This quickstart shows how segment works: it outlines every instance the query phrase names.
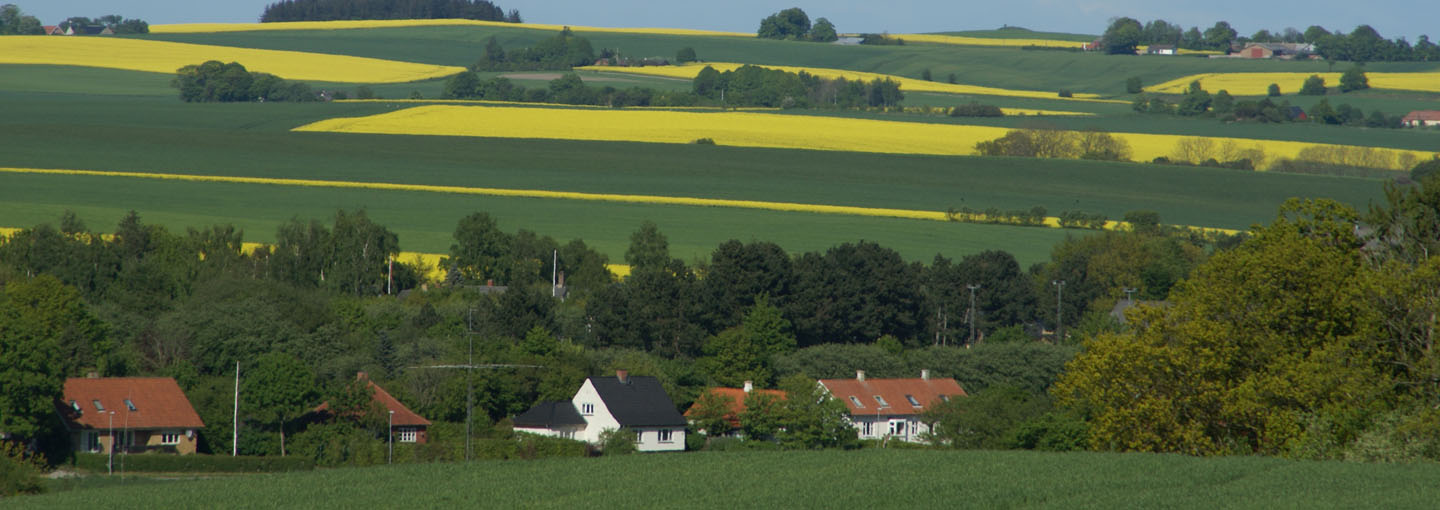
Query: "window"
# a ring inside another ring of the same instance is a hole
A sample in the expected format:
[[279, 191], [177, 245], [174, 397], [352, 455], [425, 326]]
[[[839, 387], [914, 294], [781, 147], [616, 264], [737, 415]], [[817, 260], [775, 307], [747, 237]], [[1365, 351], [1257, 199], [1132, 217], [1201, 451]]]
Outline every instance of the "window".
[[136, 407], [130, 399], [125, 399], [124, 402], [127, 407], [129, 411], [133, 412], [138, 411]]
[[565, 430], [559, 432], [559, 437], [566, 439], [573, 439], [574, 437], [575, 431], [571, 430]]
[[96, 400], [92, 400], [92, 403], [96, 410], [100, 412], [105, 412], [105, 408], [104, 407], [98, 399]]
[[889, 434], [894, 435], [905, 435], [906, 433], [908, 422], [904, 420], [893, 420], [889, 422]]
[[636, 433], [635, 442], [638, 444], [643, 443], [644, 436], [644, 432], [642, 431], [637, 431]]
[[83, 410], [82, 410], [80, 405], [75, 401], [71, 400], [69, 404], [76, 412], [81, 413], [83, 414]]
[[904, 396], [913, 407], [922, 407], [922, 405], [913, 395], [907, 394]]
[[888, 404], [884, 398], [878, 395], [875, 395], [874, 398], [876, 400], [880, 407], [888, 407]]
[[404, 443], [414, 443], [417, 441], [418, 431], [417, 427], [399, 427], [397, 430], [397, 441]]
[[667, 429], [663, 429], [658, 431], [658, 438], [659, 442], [664, 443], [668, 443], [673, 442], [672, 437], [672, 431]]
[[101, 452], [100, 434], [97, 432], [87, 432], [86, 443], [90, 452]]
[[175, 445], [179, 444], [180, 433], [171, 431], [169, 432], [163, 432], [161, 435], [161, 445]]
[[855, 396], [850, 396], [849, 398], [856, 408], [864, 408], [864, 406], [862, 402]]
[[948, 395], [943, 395], [943, 394], [938, 397], [944, 402], [949, 402], [950, 399]]
[[581, 411], [583, 415], [589, 416], [594, 414], [594, 405], [591, 403], [584, 403], [581, 407]]
[[873, 435], [873, 423], [869, 421], [862, 421], [861, 424], [861, 436], [869, 436]]

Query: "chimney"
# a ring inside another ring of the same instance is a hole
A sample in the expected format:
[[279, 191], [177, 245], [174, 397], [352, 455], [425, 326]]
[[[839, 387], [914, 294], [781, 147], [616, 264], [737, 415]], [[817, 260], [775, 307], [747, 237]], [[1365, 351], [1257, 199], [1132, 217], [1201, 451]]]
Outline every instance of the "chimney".
[[93, 371], [91, 371], [86, 373], [86, 378], [92, 379], [96, 379], [99, 378], [98, 373], [99, 372]]
[[743, 390], [746, 393], [750, 393], [753, 389], [753, 381], [749, 380], [744, 381]]
[[618, 380], [621, 384], [628, 384], [628, 371], [624, 370], [616, 370], [616, 376]]
[[493, 279], [487, 279], [486, 283], [486, 287], [492, 287], [494, 286], [494, 282]]
[[357, 371], [356, 380], [359, 381], [364, 381], [368, 379], [368, 375], [366, 372], [362, 371]]
[[930, 370], [928, 369], [922, 369], [921, 372], [921, 379], [926, 381], [930, 380]]
[[861, 381], [861, 382], [865, 381], [865, 372], [862, 370], [857, 370], [856, 373], [856, 377], [857, 381]]

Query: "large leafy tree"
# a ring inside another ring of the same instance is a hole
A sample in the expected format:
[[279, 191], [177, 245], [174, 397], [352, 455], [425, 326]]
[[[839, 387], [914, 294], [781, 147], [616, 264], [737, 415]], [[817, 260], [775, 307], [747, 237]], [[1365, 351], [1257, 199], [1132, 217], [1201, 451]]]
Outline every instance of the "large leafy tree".
[[[1363, 264], [1360, 241], [1354, 233], [1355, 212], [1332, 201], [1290, 201], [1274, 224], [1256, 229], [1254, 239], [1214, 257], [1172, 293], [1172, 308], [1141, 310], [1131, 332], [1096, 336], [1070, 365], [1054, 391], [1064, 404], [1088, 414], [1092, 446], [1101, 449], [1178, 452], [1201, 455], [1236, 453], [1285, 454], [1306, 443], [1325, 440], [1343, 443], [1358, 432], [1356, 421], [1343, 419], [1387, 403], [1393, 378], [1382, 369], [1382, 354], [1370, 345], [1381, 326], [1381, 318], [1367, 302], [1374, 285]], [[1345, 424], [1331, 427], [1309, 427], [1316, 419]]]
[[798, 40], [805, 39], [811, 30], [811, 22], [807, 14], [801, 9], [797, 7], [782, 10], [763, 19], [758, 30], [758, 36], [762, 38]]
[[288, 424], [299, 417], [316, 404], [319, 396], [311, 368], [295, 357], [279, 352], [273, 352], [260, 357], [243, 379], [242, 400], [252, 417], [263, 423], [274, 424], [279, 432], [281, 455], [286, 455], [285, 434]]
[[56, 426], [54, 403], [61, 397], [64, 379], [108, 351], [109, 345], [104, 341], [103, 326], [89, 314], [76, 291], [48, 275], [41, 275], [31, 279], [10, 281], [0, 291], [0, 388], [0, 430], [19, 438], [33, 440], [54, 431]]
[[869, 343], [887, 334], [903, 339], [915, 339], [922, 329], [919, 265], [906, 264], [897, 252], [870, 242], [835, 246], [823, 254], [808, 253], [798, 258], [795, 263], [796, 279], [795, 290], [785, 301], [786, 316], [792, 319], [800, 346], [830, 342], [843, 343]]
[[1114, 19], [1102, 37], [1107, 54], [1120, 54], [1131, 55], [1135, 54], [1143, 36], [1144, 28], [1139, 21], [1128, 17]]

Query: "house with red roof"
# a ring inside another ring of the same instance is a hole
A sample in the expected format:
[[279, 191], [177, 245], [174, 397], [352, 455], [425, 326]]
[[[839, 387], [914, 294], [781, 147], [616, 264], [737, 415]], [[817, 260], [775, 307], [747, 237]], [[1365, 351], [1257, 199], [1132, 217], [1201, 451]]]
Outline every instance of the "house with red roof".
[[[786, 399], [786, 393], [780, 390], [766, 389], [754, 389], [752, 381], [745, 381], [742, 388], [729, 388], [719, 387], [711, 388], [705, 392], [719, 397], [727, 402], [729, 409], [724, 418], [730, 425], [732, 430], [731, 435], [737, 434], [736, 430], [741, 427], [739, 416], [746, 411], [745, 399], [749, 394], [754, 393], [769, 395], [779, 400]], [[697, 406], [700, 399], [697, 399], [697, 404], [693, 404], [684, 414], [687, 419], [693, 421], [693, 416], [697, 411]]]
[[[388, 423], [395, 435], [395, 441], [403, 443], [427, 443], [427, 432], [431, 422], [411, 410], [388, 392], [368, 378], [368, 374], [362, 371], [357, 373], [356, 379], [367, 383], [372, 393], [372, 400], [388, 412]], [[315, 413], [322, 415], [330, 415], [328, 401], [315, 408]]]
[[817, 382], [834, 398], [846, 403], [850, 421], [858, 430], [860, 439], [897, 439], [909, 442], [922, 442], [923, 434], [929, 433], [930, 425], [921, 419], [922, 412], [936, 404], [967, 395], [954, 378], [933, 378], [928, 370], [922, 370], [920, 378], [875, 379], [866, 377], [864, 371], [857, 371], [855, 379], [822, 379]]
[[1440, 126], [1440, 111], [1434, 110], [1421, 110], [1417, 111], [1413, 111], [1406, 115], [1402, 120], [1402, 124], [1408, 127], [1417, 127]]
[[136, 453], [147, 451], [160, 451], [187, 454], [195, 453], [198, 440], [197, 431], [205, 426], [173, 378], [149, 377], [106, 378], [88, 377], [67, 379], [64, 385], [62, 401], [57, 403], [57, 408], [77, 452], [121, 451]]

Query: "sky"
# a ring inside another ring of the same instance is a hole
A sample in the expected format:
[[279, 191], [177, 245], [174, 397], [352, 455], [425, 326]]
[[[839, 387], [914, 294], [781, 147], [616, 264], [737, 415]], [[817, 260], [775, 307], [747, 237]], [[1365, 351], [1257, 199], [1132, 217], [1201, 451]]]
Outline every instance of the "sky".
[[[1103, 32], [1111, 17], [1126, 16], [1146, 22], [1157, 18], [1187, 27], [1198, 26], [1203, 30], [1224, 19], [1243, 36], [1263, 29], [1278, 31], [1290, 26], [1302, 31], [1312, 24], [1346, 32], [1361, 24], [1369, 24], [1387, 38], [1405, 37], [1413, 43], [1421, 33], [1440, 41], [1440, 0], [1311, 0], [1305, 3], [1244, 0], [1010, 0], [992, 1], [952, 0], [844, 0], [812, 1], [712, 0], [707, 2], [636, 0], [497, 0], [504, 10], [518, 9], [526, 22], [611, 27], [650, 27], [687, 28], [745, 32], [754, 31], [762, 18], [787, 7], [801, 7], [811, 18], [826, 17], [842, 32], [910, 33], [986, 29], [1009, 25], [1044, 31], [1097, 34]], [[39, 17], [43, 24], [55, 24], [70, 16], [96, 17], [112, 13], [157, 24], [205, 22], [254, 22], [272, 0], [0, 0], [18, 5], [25, 13]]]

